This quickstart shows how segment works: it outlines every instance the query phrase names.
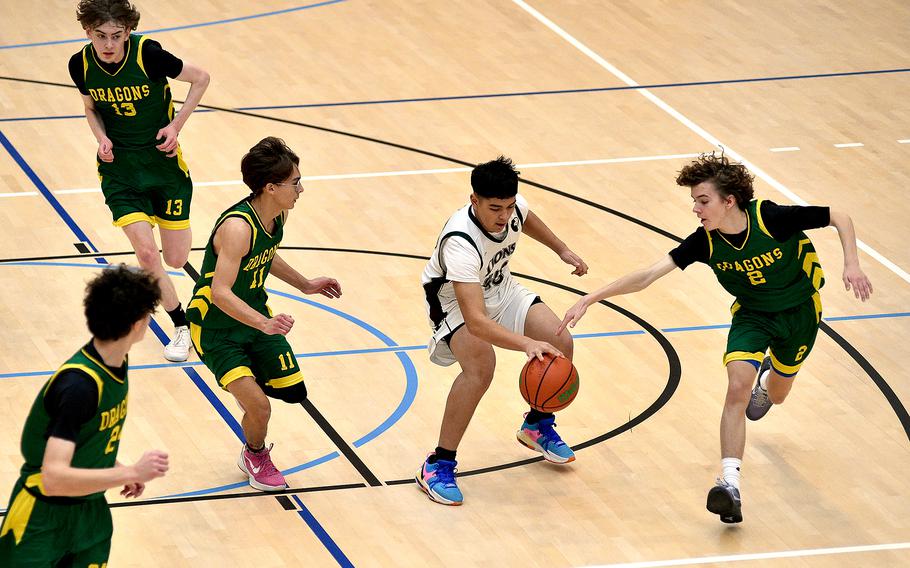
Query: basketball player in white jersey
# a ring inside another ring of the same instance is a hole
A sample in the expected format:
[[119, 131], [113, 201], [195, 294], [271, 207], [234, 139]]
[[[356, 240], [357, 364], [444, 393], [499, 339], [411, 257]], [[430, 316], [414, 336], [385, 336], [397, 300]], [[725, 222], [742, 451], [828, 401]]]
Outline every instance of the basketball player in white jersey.
[[[580, 276], [587, 272], [588, 266], [530, 210], [525, 199], [518, 194], [518, 174], [509, 158], [500, 158], [474, 167], [471, 177], [472, 193], [469, 204], [457, 211], [447, 222], [422, 276], [428, 313], [435, 330], [429, 346], [431, 362], [444, 366], [458, 362], [462, 368], [449, 393], [442, 422], [438, 446], [427, 458], [416, 477], [419, 487], [435, 502], [448, 505], [462, 505], [463, 496], [455, 481], [456, 451], [478, 403], [492, 382], [495, 366], [494, 346], [524, 352], [530, 357], [543, 358], [544, 353], [572, 358], [573, 344], [570, 334], [555, 334], [561, 320], [535, 294], [517, 283], [511, 275], [508, 264], [521, 234], [525, 233], [554, 251], [566, 263], [574, 266], [573, 274]], [[555, 415], [531, 409], [517, 434], [520, 443], [539, 452], [551, 463], [564, 464], [575, 460], [574, 453], [555, 431]]]

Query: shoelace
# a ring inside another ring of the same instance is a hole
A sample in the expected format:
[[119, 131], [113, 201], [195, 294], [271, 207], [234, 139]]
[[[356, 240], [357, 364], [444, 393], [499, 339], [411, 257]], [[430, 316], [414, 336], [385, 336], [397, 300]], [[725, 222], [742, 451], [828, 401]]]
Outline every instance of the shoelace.
[[755, 402], [756, 406], [763, 407], [767, 406], [770, 402], [769, 396], [766, 390], [759, 385], [757, 389], [757, 393], [755, 397]]
[[178, 329], [175, 337], [173, 343], [181, 346], [188, 345], [189, 337], [189, 331], [187, 327]]
[[259, 464], [262, 469], [260, 471], [262, 474], [269, 475], [276, 473], [280, 473], [275, 466], [270, 458], [270, 451], [274, 444], [270, 444], [268, 447], [258, 454], [254, 454], [259, 460]]
[[565, 445], [561, 438], [554, 428], [556, 425], [555, 421], [551, 420], [541, 420], [538, 424], [538, 429], [542, 436], [546, 441], [555, 445]]
[[438, 480], [447, 487], [455, 485], [455, 472], [457, 471], [454, 466], [446, 463], [437, 462], [437, 467], [435, 470], [435, 475]]

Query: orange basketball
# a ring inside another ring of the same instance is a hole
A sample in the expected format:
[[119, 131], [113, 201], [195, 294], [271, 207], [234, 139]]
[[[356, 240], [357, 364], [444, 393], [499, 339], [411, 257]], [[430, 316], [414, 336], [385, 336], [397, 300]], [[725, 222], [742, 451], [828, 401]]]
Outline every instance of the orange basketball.
[[577, 370], [569, 359], [562, 357], [554, 357], [550, 355], [544, 355], [544, 361], [539, 360], [535, 357], [525, 364], [520, 374], [519, 385], [521, 394], [531, 407], [542, 412], [556, 412], [568, 406], [574, 399], [578, 392], [580, 381]]

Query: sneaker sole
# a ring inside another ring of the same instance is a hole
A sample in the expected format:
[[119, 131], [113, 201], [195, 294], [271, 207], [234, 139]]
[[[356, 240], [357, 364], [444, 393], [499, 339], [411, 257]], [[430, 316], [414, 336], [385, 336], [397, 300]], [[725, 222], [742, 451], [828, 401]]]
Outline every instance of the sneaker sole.
[[458, 502], [445, 499], [429, 490], [429, 488], [425, 486], [421, 476], [419, 474], [414, 477], [420, 490], [427, 495], [428, 499], [439, 504], [449, 506], [461, 506], [464, 501]]
[[572, 462], [576, 459], [574, 455], [566, 458], [549, 453], [543, 450], [543, 448], [534, 442], [528, 440], [523, 437], [523, 433], [519, 431], [516, 436], [517, 440], [524, 446], [541, 454], [545, 459], [547, 461], [554, 464], [561, 465], [567, 464]]
[[719, 515], [722, 522], [730, 524], [742, 522], [743, 518], [741, 512], [735, 511], [735, 504], [729, 493], [721, 487], [713, 487], [709, 492], [707, 498], [706, 507], [709, 512]]
[[288, 488], [287, 484], [280, 486], [271, 486], [260, 483], [254, 478], [244, 466], [241, 460], [238, 460], [237, 464], [239, 469], [248, 476], [248, 481], [250, 486], [258, 490], [268, 492], [282, 491]]

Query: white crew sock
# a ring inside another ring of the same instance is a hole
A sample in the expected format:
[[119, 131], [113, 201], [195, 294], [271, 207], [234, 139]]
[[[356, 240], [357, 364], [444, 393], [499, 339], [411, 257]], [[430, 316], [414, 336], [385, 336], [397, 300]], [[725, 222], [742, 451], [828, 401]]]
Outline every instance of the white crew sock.
[[740, 472], [742, 460], [737, 458], [722, 458], [722, 478], [729, 484], [738, 489], [740, 488]]

